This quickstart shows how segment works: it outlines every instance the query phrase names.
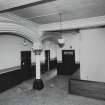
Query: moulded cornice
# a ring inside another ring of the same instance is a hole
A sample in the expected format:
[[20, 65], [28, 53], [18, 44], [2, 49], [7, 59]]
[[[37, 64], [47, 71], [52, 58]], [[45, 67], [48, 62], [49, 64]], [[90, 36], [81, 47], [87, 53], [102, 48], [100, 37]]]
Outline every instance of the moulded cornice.
[[[105, 24], [105, 14], [104, 16], [100, 16], [96, 17], [88, 18], [81, 19], [68, 21], [62, 22], [62, 30], [73, 29], [79, 29], [93, 27], [104, 26]], [[42, 31], [47, 31], [60, 30], [61, 29], [60, 26], [59, 22], [54, 23], [48, 24], [40, 25], [39, 29]]]

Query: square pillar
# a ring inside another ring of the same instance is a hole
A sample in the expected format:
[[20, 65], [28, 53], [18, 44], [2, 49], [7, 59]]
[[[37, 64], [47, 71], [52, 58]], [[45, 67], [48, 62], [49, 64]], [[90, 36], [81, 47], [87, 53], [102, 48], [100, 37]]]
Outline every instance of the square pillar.
[[33, 82], [33, 89], [40, 90], [44, 88], [44, 84], [41, 78], [41, 74], [40, 63], [40, 56], [42, 51], [41, 47], [39, 47], [35, 42], [33, 49], [33, 51], [35, 54], [36, 68], [35, 73], [36, 71], [36, 75], [35, 78]]

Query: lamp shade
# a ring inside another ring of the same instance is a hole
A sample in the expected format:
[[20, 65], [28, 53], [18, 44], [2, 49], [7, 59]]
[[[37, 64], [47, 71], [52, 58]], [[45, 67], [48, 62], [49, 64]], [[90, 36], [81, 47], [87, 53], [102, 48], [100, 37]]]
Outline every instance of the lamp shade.
[[59, 38], [58, 41], [59, 44], [64, 44], [64, 39], [63, 38]]

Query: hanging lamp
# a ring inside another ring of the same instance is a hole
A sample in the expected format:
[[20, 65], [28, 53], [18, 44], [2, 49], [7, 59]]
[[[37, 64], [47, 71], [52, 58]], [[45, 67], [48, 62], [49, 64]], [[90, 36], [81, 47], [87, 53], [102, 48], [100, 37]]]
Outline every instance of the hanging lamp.
[[65, 43], [63, 38], [62, 35], [62, 13], [59, 13], [60, 22], [59, 20], [60, 26], [60, 31], [59, 29], [60, 34], [58, 38], [58, 43], [59, 47], [63, 48], [61, 47], [63, 47]]

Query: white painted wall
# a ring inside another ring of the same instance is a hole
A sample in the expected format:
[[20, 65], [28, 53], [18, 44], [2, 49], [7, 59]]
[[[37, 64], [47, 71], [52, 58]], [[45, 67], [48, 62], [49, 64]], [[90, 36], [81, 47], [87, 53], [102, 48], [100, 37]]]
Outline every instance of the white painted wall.
[[[61, 48], [53, 42], [52, 41], [48, 41], [44, 43], [44, 49], [50, 50], [51, 51], [50, 58], [52, 59], [57, 57], [57, 61], [60, 61], [61, 63], [62, 59], [62, 50], [70, 50], [70, 47], [71, 45], [73, 50], [74, 48], [75, 52], [75, 60], [76, 62], [80, 62], [80, 57], [79, 59], [80, 55], [80, 37], [79, 33], [70, 31], [66, 31], [68, 32], [63, 32], [62, 35], [63, 39], [64, 37], [65, 43], [65, 44], [63, 48]], [[56, 34], [52, 32], [52, 35], [55, 36], [54, 34]]]
[[80, 48], [80, 65], [81, 79], [86, 80], [94, 81], [105, 82], [105, 28], [97, 28], [95, 29], [91, 29], [81, 30], [81, 39], [80, 43], [81, 41]]
[[[74, 39], [76, 40], [80, 40], [75, 42], [80, 44], [77, 44], [76, 45], [76, 49], [78, 49], [76, 55], [76, 61], [80, 61], [80, 67], [81, 79], [86, 80], [94, 81], [105, 82], [105, 49], [105, 28], [103, 29], [90, 29], [81, 30], [79, 36], [76, 37], [79, 37]], [[70, 21], [62, 22], [62, 29], [68, 29], [87, 28], [92, 27], [101, 26], [105, 25], [105, 16], [98, 16], [100, 17], [87, 18], [83, 19], [75, 20]], [[53, 24], [48, 24], [40, 25], [39, 28], [41, 31], [45, 31], [58, 30], [60, 29], [60, 27], [59, 23], [51, 23]], [[68, 36], [64, 35], [66, 36], [62, 36], [66, 39], [66, 47], [64, 46], [66, 48], [72, 41], [71, 42], [68, 40], [72, 40], [74, 38], [67, 38]], [[60, 52], [61, 52], [59, 48], [57, 56], [58, 60], [61, 60], [61, 56]], [[72, 45], [75, 46], [75, 44]], [[79, 46], [80, 45], [80, 48]]]
[[0, 70], [12, 67], [19, 66], [20, 66], [21, 62], [21, 59], [20, 52], [23, 51], [31, 50], [32, 46], [32, 44], [28, 41], [26, 41], [27, 45], [28, 46], [25, 46], [23, 45], [24, 39], [16, 36], [5, 35], [1, 35], [0, 38]]
[[[20, 35], [25, 37], [34, 42], [35, 41], [39, 39], [37, 38], [39, 38], [41, 34], [38, 29], [38, 24], [34, 23], [35, 22], [30, 21], [18, 16], [11, 13], [3, 13], [5, 14], [0, 14], [0, 32], [11, 32], [16, 33]], [[0, 61], [0, 70], [16, 66], [20, 65], [20, 57], [19, 52], [22, 50], [31, 50], [32, 46], [31, 44], [31, 47], [29, 41], [28, 43], [29, 45], [27, 47], [22, 45], [23, 41], [22, 43], [23, 40], [16, 37], [15, 36], [11, 38], [10, 39], [10, 36], [8, 40], [8, 36], [0, 36], [0, 59], [3, 59], [1, 60]], [[35, 56], [32, 52], [32, 58], [31, 56], [32, 62], [35, 62]], [[11, 61], [10, 59], [11, 57]], [[4, 37], [6, 38], [3, 38]]]
[[66, 50], [72, 49], [70, 47], [71, 45], [73, 50], [75, 50], [75, 62], [80, 62], [80, 33], [70, 31], [69, 33], [69, 31], [64, 33], [63, 32], [63, 37], [65, 41], [65, 46], [61, 49]]
[[[51, 51], [51, 58], [53, 58], [57, 56], [58, 61], [60, 61], [62, 56], [61, 54], [61, 50], [65, 49], [69, 49], [70, 45], [76, 50], [76, 56], [75, 58], [76, 62], [80, 62], [81, 70], [80, 68], [81, 74], [81, 79], [94, 81], [98, 81], [105, 82], [105, 72], [104, 68], [105, 62], [105, 52], [104, 54], [105, 48], [105, 37], [104, 32], [105, 34], [105, 29], [85, 29], [87, 30], [82, 30], [81, 29], [80, 34], [67, 33], [63, 33], [63, 37], [65, 40], [65, 45], [63, 49], [61, 49], [53, 43], [51, 42], [49, 42], [45, 45], [43, 45], [45, 49], [50, 49]], [[27, 21], [23, 19], [20, 19], [20, 17], [14, 16], [10, 14], [3, 17], [8, 18], [13, 20], [12, 22], [14, 23], [9, 23], [12, 21], [4, 22], [0, 22], [0, 31], [5, 30], [24, 34], [25, 35], [27, 35], [34, 40], [38, 38], [42, 35], [42, 31], [50, 30], [59, 30], [59, 23], [55, 23], [42, 25], [38, 26], [35, 24], [29, 22], [25, 22]], [[19, 65], [20, 65], [20, 59], [19, 55], [21, 50], [29, 50], [32, 46], [29, 44], [27, 47], [22, 45], [23, 40], [21, 39], [16, 38], [8, 36], [0, 36], [0, 70], [5, 68], [12, 67]], [[99, 17], [90, 18], [84, 19], [76, 20], [64, 22], [62, 23], [63, 25], [63, 29], [71, 29], [89, 27], [96, 26], [105, 25], [105, 16], [101, 16]], [[44, 52], [42, 52], [41, 59], [43, 62], [44, 60]], [[32, 56], [32, 62], [34, 62], [35, 58], [34, 53]], [[7, 38], [6, 40], [2, 37], [6, 37]], [[8, 26], [7, 24], [8, 22]], [[5, 23], [5, 27], [4, 25]]]

